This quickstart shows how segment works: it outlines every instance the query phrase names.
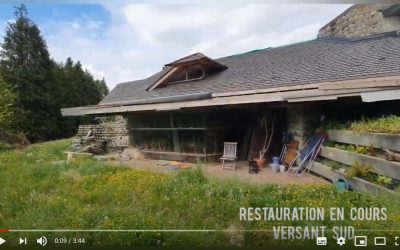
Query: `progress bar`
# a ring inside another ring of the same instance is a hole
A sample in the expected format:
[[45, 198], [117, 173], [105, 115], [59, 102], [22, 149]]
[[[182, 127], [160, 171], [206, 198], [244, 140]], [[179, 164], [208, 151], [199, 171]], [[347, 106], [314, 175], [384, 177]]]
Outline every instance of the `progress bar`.
[[[233, 229], [0, 229], [0, 233], [19, 232], [274, 232], [274, 229], [266, 230], [268, 229], [263, 230], [259, 230]], [[389, 230], [391, 229], [383, 230], [380, 229], [376, 230], [371, 229], [369, 230], [361, 230], [363, 229], [357, 230], [354, 231], [361, 232], [400, 232], [400, 229]], [[323, 230], [328, 232], [334, 230], [328, 229]]]

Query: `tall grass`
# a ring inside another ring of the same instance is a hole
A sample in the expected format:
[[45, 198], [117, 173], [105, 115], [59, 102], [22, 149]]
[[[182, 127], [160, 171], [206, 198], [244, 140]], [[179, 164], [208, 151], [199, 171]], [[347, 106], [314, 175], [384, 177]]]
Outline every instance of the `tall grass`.
[[[272, 225], [309, 225], [314, 223], [306, 222], [268, 222], [262, 221], [244, 222], [239, 220], [239, 208], [251, 206], [326, 207], [373, 207], [386, 206], [389, 210], [389, 221], [358, 223], [357, 229], [379, 229], [398, 228], [399, 214], [399, 202], [379, 197], [373, 197], [352, 192], [340, 194], [330, 187], [298, 186], [280, 187], [276, 185], [253, 185], [235, 181], [222, 181], [206, 178], [199, 168], [180, 172], [175, 176], [139, 171], [124, 167], [109, 166], [91, 159], [83, 158], [70, 165], [57, 162], [66, 158], [63, 152], [69, 145], [69, 140], [32, 145], [29, 149], [0, 153], [0, 228], [26, 229], [211, 229], [270, 230]], [[89, 244], [96, 245], [157, 246], [228, 246], [231, 235], [223, 231], [213, 232], [183, 233], [151, 232], [123, 233], [71, 233], [65, 234], [49, 233], [45, 236], [84, 236]], [[237, 232], [244, 237], [242, 244], [260, 246], [271, 243], [271, 234], [258, 231]], [[15, 233], [17, 237], [38, 237], [43, 233], [21, 234]], [[353, 225], [356, 223], [345, 220], [341, 225]], [[328, 220], [322, 223], [328, 226], [334, 225]]]

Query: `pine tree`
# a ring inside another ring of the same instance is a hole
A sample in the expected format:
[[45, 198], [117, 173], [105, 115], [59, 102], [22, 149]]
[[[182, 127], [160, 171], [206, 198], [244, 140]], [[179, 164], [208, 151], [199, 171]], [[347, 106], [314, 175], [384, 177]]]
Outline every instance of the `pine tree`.
[[[82, 68], [82, 65], [79, 61], [75, 63], [69, 56], [64, 64], [62, 63], [54, 63], [53, 77], [54, 79], [56, 89], [55, 89], [53, 97], [57, 105], [58, 109], [79, 106], [91, 105], [96, 104], [109, 92], [104, 79], [96, 81], [90, 73]], [[76, 131], [79, 124], [91, 122], [91, 117], [61, 117], [57, 120], [59, 121], [60, 135], [57, 137], [65, 137], [72, 136]]]
[[6, 32], [2, 46], [1, 57], [1, 69], [3, 73], [4, 80], [11, 86], [16, 95], [16, 104], [21, 111], [18, 115], [18, 121], [16, 129], [27, 134], [28, 138], [32, 140], [38, 140], [49, 139], [49, 135], [55, 130], [54, 123], [54, 115], [55, 111], [53, 107], [54, 104], [51, 98], [51, 84], [52, 62], [50, 58], [46, 43], [42, 37], [37, 25], [30, 20], [26, 7], [23, 4], [15, 8], [15, 13], [16, 21], [7, 23]]
[[16, 112], [14, 104], [15, 100], [15, 96], [11, 90], [10, 86], [3, 81], [2, 76], [0, 71], [0, 152], [3, 149], [9, 148], [8, 144], [14, 139], [15, 139], [15, 135], [12, 128], [14, 124], [14, 120]]
[[103, 99], [109, 92], [109, 90], [106, 84], [106, 82], [103, 76], [102, 80], [96, 80], [96, 83], [97, 87], [100, 91], [101, 99]]
[[9, 85], [4, 82], [2, 78], [2, 75], [0, 73], [0, 130], [10, 129], [12, 125], [13, 121], [12, 120], [15, 114], [14, 104], [15, 98], [15, 97]]
[[[96, 104], [109, 92], [104, 79], [96, 81], [89, 72], [85, 70], [79, 61], [75, 63], [70, 57], [63, 63], [58, 63], [51, 59], [46, 44], [36, 24], [29, 18], [27, 8], [23, 4], [15, 8], [16, 21], [8, 23], [0, 56], [0, 70], [3, 74], [4, 79], [7, 84], [7, 95], [14, 96], [13, 103], [13, 112], [10, 118], [13, 122], [13, 132], [25, 133], [30, 140], [35, 141], [45, 140], [72, 136], [81, 122], [90, 120], [90, 118], [61, 117], [61, 108]], [[10, 114], [7, 110], [3, 114]], [[2, 104], [0, 99], [0, 110]]]

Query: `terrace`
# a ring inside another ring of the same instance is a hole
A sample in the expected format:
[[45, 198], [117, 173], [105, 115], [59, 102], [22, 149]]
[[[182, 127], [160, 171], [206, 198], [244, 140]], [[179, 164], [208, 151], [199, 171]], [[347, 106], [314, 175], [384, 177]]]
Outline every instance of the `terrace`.
[[[250, 174], [249, 171], [248, 162], [241, 161], [236, 163], [236, 167], [235, 171], [228, 170], [224, 170], [221, 168], [221, 164], [216, 163], [204, 164], [201, 167], [205, 175], [211, 178], [222, 179], [233, 179], [255, 184], [276, 184], [281, 186], [294, 185], [329, 185], [330, 183], [324, 178], [311, 174], [305, 174], [301, 176], [296, 176], [292, 173], [273, 172], [271, 167], [262, 168], [258, 174]], [[133, 160], [122, 161], [122, 165], [130, 167], [134, 169], [152, 172], [172, 174], [189, 169], [193, 169], [200, 166], [192, 163], [185, 163], [173, 161], [154, 160], [146, 159], [137, 159]], [[115, 157], [109, 157], [111, 163], [116, 164], [120, 164]]]

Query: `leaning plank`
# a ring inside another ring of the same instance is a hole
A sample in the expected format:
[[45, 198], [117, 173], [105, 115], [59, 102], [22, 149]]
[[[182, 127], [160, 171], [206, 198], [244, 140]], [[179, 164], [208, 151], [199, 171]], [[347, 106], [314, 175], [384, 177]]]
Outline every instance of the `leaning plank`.
[[341, 130], [328, 130], [329, 140], [338, 142], [358, 145], [369, 146], [372, 144], [374, 148], [390, 149], [388, 150], [400, 151], [400, 134], [371, 133], [359, 133], [351, 131]]
[[319, 175], [329, 179], [332, 180], [338, 179], [337, 178], [337, 173], [333, 171], [332, 170], [331, 168], [325, 165], [318, 162], [314, 162], [314, 163], [311, 169], [309, 170]]
[[373, 167], [376, 173], [391, 177], [391, 178], [400, 179], [400, 163], [398, 162], [387, 161], [387, 160], [365, 155], [363, 155], [343, 150], [324, 146], [320, 151], [320, 155], [324, 157], [347, 165], [351, 165], [358, 161], [361, 164], [365, 164], [369, 165]]

